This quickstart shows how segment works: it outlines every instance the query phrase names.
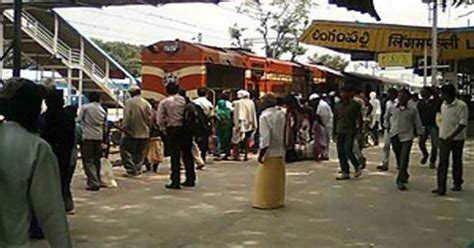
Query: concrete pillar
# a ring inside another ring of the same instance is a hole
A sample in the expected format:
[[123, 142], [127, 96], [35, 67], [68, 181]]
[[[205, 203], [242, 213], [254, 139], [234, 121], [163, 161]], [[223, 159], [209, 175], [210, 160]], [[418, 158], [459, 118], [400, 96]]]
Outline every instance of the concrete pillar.
[[81, 36], [80, 43], [80, 65], [83, 66], [84, 66], [84, 58], [85, 54], [84, 47], [84, 40]]
[[110, 78], [110, 61], [107, 59], [106, 58], [105, 65], [105, 79], [107, 82]]
[[[3, 14], [4, 10], [2, 9], [0, 9], [0, 56], [3, 56], [4, 52], [4, 16]], [[4, 65], [3, 61], [4, 60], [0, 61], [0, 79], [3, 79], [3, 65]]]
[[78, 102], [79, 108], [81, 108], [83, 104], [83, 70], [81, 69], [79, 69], [79, 97]]
[[67, 72], [67, 93], [68, 95], [67, 100], [67, 104], [70, 105], [72, 104], [72, 69], [69, 68]]
[[54, 54], [56, 55], [58, 51], [58, 47], [59, 31], [59, 22], [57, 13], [53, 12], [54, 18], [54, 31], [53, 48]]

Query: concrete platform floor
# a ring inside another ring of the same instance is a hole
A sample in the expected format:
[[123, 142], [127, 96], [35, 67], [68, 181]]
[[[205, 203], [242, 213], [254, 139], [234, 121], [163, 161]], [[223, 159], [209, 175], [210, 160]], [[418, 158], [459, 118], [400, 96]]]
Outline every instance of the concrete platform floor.
[[[96, 193], [84, 191], [84, 175], [79, 169], [74, 181], [74, 193], [77, 213], [69, 219], [76, 248], [144, 248], [167, 247], [199, 248], [204, 247], [229, 248], [264, 247], [316, 247], [321, 248], [350, 247], [405, 248], [425, 247], [436, 248], [465, 248], [474, 238], [474, 150], [472, 141], [465, 150], [465, 191], [460, 193], [448, 192], [448, 197], [435, 197], [429, 194], [435, 183], [435, 171], [418, 164], [420, 158], [416, 145], [412, 152], [409, 189], [406, 193], [397, 191], [394, 183], [396, 171], [394, 166], [387, 172], [376, 172], [375, 167], [381, 162], [381, 147], [368, 149], [364, 152], [369, 159], [368, 167], [360, 179], [341, 182], [335, 180], [338, 160], [321, 163], [309, 161], [287, 165], [287, 207], [279, 210], [269, 211], [251, 209], [252, 189], [257, 164], [255, 160], [248, 162], [214, 162], [199, 173], [198, 188], [178, 191], [167, 190], [163, 187], [168, 181], [168, 163], [161, 166], [159, 174], [147, 174], [137, 179], [127, 179], [120, 177], [122, 170], [118, 167], [115, 172], [119, 182], [119, 189], [106, 189]], [[48, 247], [44, 242], [35, 242], [32, 248]]]

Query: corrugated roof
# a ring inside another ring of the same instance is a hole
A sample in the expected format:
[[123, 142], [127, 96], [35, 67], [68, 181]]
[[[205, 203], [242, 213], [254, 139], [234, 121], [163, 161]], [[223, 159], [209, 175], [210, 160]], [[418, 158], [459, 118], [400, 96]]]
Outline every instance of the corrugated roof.
[[344, 75], [340, 72], [325, 66], [321, 65], [310, 64], [312, 65], [310, 66], [313, 66], [323, 71], [325, 71], [329, 73], [340, 77], [344, 77]]

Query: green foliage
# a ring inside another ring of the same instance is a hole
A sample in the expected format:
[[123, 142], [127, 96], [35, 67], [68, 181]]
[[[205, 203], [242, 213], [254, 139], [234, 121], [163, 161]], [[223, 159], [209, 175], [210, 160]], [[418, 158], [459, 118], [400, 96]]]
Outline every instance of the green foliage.
[[313, 64], [323, 65], [335, 70], [340, 71], [344, 71], [344, 70], [350, 62], [346, 60], [340, 56], [336, 55], [337, 56], [327, 55], [329, 54], [321, 55], [314, 53], [312, 57], [308, 57], [308, 59], [312, 65]]
[[[258, 1], [247, 1], [239, 7], [239, 12], [247, 15], [258, 21], [260, 24], [256, 31], [260, 33], [263, 41], [267, 57], [278, 58], [283, 54], [288, 52], [292, 54], [292, 59], [299, 55], [303, 55], [306, 51], [299, 43], [298, 38], [307, 26], [309, 22], [310, 9], [314, 6], [311, 0], [274, 0], [269, 4], [265, 4]], [[234, 25], [233, 30], [239, 30], [238, 26]], [[242, 32], [238, 33], [235, 34], [242, 36]], [[232, 39], [236, 37], [231, 34]]]
[[232, 39], [233, 41], [231, 45], [235, 47], [243, 48], [244, 46], [243, 39], [242, 41], [243, 33], [246, 29], [246, 28], [239, 28], [236, 22], [234, 25], [235, 26], [229, 27], [228, 32], [229, 30], [229, 35]]
[[139, 77], [141, 72], [141, 52], [144, 46], [139, 46], [126, 43], [122, 42], [105, 42], [100, 40], [94, 39], [93, 41], [106, 52], [121, 65], [125, 67], [133, 76]]

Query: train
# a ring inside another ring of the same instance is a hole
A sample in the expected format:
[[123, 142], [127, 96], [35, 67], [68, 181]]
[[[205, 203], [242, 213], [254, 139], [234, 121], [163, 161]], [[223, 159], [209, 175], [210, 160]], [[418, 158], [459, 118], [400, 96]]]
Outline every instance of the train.
[[214, 92], [220, 92], [226, 90], [231, 90], [245, 89], [257, 95], [271, 92], [280, 96], [294, 91], [307, 96], [320, 84], [325, 83], [328, 77], [327, 71], [321, 70], [319, 66], [263, 57], [243, 49], [217, 47], [177, 40], [171, 41], [161, 41], [144, 48], [142, 52], [142, 87], [144, 96], [148, 98], [161, 99], [165, 96], [164, 78], [171, 75], [179, 79], [180, 88], [187, 91], [190, 96], [195, 96], [198, 88], [205, 87]]

